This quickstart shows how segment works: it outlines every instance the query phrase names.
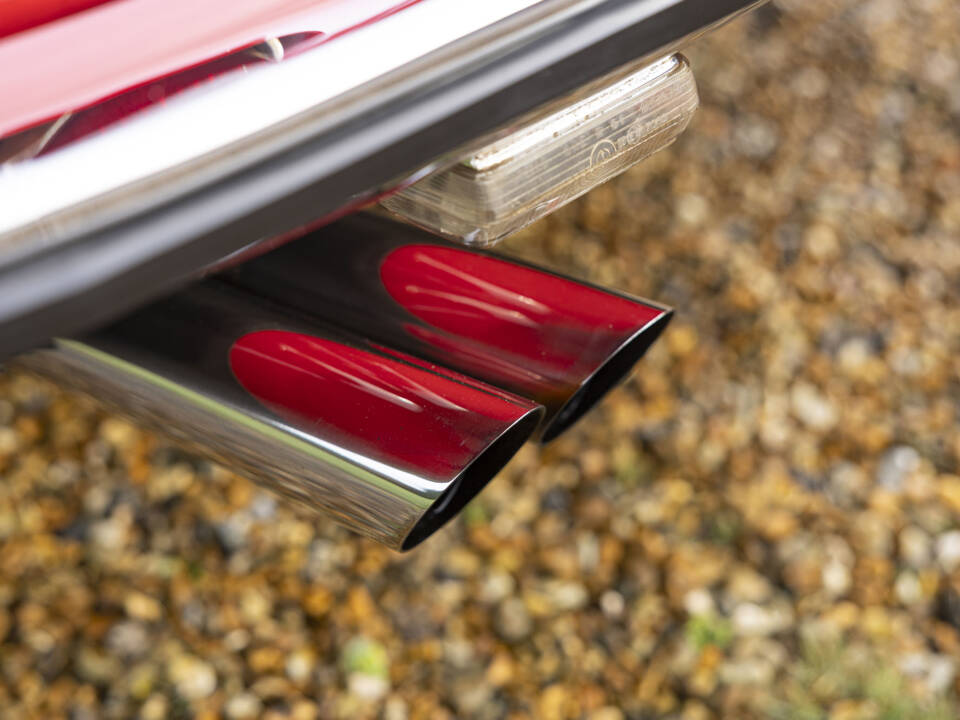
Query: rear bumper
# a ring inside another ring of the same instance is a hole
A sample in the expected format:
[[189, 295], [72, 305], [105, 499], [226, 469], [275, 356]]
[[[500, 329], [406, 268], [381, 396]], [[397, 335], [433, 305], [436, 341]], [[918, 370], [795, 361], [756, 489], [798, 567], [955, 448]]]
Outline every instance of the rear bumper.
[[[209, 265], [252, 244], [315, 224], [366, 202], [430, 162], [442, 163], [456, 149], [628, 62], [671, 51], [693, 36], [756, 4], [755, 0], [504, 0], [494, 3], [457, 4], [458, 22], [448, 25], [450, 2], [424, 0], [409, 9], [314, 50], [300, 58], [187, 97], [45, 159], [0, 173], [0, 297], [0, 354], [8, 355], [46, 342], [50, 337], [94, 327], [176, 287]], [[406, 32], [404, 53], [376, 52], [378, 38], [401, 37]], [[363, 58], [364, 71], [346, 70], [345, 58]], [[122, 149], [155, 145], [160, 152], [128, 153]], [[334, 75], [336, 82], [320, 83], [319, 78]]]

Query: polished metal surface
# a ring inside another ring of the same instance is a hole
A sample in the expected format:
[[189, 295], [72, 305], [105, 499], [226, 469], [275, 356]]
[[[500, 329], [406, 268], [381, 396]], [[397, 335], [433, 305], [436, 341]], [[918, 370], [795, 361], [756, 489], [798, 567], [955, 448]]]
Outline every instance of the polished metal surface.
[[671, 320], [672, 310], [640, 299], [595, 287], [524, 263], [443, 241], [421, 230], [380, 217], [365, 214], [349, 217], [227, 271], [222, 278], [304, 317], [336, 325], [356, 337], [429, 361], [543, 404], [547, 412], [540, 436], [545, 442], [554, 439], [596, 405], [608, 391], [625, 378]]
[[59, 340], [50, 348], [22, 357], [27, 367], [123, 410], [135, 418], [353, 530], [399, 549], [410, 549], [447, 521], [494, 476], [537, 427], [542, 409], [525, 400], [344, 342], [341, 336], [318, 323], [293, 320], [231, 288], [210, 282], [147, 308], [101, 332], [79, 340]]

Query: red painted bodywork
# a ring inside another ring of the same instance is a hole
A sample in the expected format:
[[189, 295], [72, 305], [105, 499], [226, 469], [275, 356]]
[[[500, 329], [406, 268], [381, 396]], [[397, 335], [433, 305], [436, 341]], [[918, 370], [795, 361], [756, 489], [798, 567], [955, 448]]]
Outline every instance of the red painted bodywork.
[[343, 438], [346, 446], [384, 462], [440, 477], [457, 475], [503, 431], [504, 423], [511, 424], [535, 408], [535, 404], [490, 393], [417, 367], [323, 338], [290, 332], [269, 330], [251, 333], [240, 338], [230, 350], [230, 366], [239, 383], [262, 403], [296, 427], [321, 431], [324, 437]]
[[415, 4], [418, 0], [116, 0], [0, 40], [0, 138], [104, 101], [147, 82], [193, 68], [270, 38], [309, 34], [325, 42]]
[[0, 0], [0, 37], [2, 37], [27, 30], [68, 16], [110, 1], [111, 0]]
[[387, 254], [379, 270], [384, 287], [396, 302], [425, 325], [409, 323], [404, 327], [411, 336], [437, 350], [439, 354], [455, 359], [454, 367], [514, 387], [580, 383], [635, 332], [664, 315], [666, 311], [504, 260], [464, 250], [433, 245], [405, 245]]

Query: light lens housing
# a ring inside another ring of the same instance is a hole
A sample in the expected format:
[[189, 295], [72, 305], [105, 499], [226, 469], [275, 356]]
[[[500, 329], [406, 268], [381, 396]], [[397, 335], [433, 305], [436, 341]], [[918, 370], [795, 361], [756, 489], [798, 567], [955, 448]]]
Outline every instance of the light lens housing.
[[490, 245], [559, 208], [672, 143], [689, 124], [700, 102], [690, 63], [681, 55], [674, 55], [638, 69], [622, 70], [578, 93], [469, 156], [455, 166], [429, 176], [382, 201], [382, 206], [403, 219], [439, 235], [474, 245]]

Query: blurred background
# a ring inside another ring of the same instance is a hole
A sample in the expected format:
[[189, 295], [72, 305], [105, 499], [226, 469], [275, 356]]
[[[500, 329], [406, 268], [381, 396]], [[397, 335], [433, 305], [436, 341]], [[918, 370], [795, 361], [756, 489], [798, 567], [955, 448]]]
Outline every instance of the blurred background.
[[457, 521], [410, 555], [395, 554], [288, 508], [241, 478], [190, 456], [85, 400], [25, 375], [0, 374], [0, 716], [6, 719], [181, 718], [585, 719], [589, 720], [755, 718], [826, 720], [956, 718], [960, 658], [960, 8], [954, 0], [780, 0], [700, 41], [689, 53], [704, 97], [692, 130], [670, 149], [509, 241], [507, 250], [557, 269], [674, 305], [678, 318], [632, 379], [578, 428], [544, 451], [529, 446]]

